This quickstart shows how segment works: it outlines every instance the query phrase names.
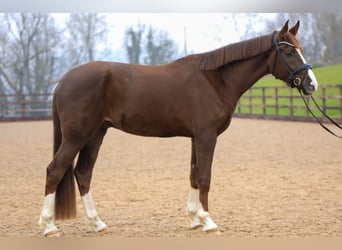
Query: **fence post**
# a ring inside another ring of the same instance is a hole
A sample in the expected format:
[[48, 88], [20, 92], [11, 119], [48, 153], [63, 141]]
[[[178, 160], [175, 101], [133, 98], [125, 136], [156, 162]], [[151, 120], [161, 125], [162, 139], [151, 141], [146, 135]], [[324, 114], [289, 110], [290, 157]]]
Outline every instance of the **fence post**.
[[239, 98], [237, 105], [237, 113], [240, 114], [241, 114], [241, 101]]
[[[306, 111], [306, 117], [309, 121], [311, 117], [311, 114], [308, 109], [304, 106], [303, 107]], [[310, 106], [310, 101], [311, 99], [305, 97], [303, 97], [307, 99], [306, 100], [309, 106]]]
[[339, 85], [340, 95], [339, 94], [340, 102], [340, 121], [342, 124], [342, 85]]
[[262, 108], [263, 112], [262, 112], [265, 117], [266, 115], [266, 104], [265, 89], [267, 87], [262, 87], [262, 106], [263, 104]]
[[279, 100], [278, 87], [275, 87], [275, 113], [278, 118], [279, 116]]
[[249, 115], [252, 115], [252, 95], [253, 97], [252, 93], [253, 89], [251, 88], [249, 91]]
[[324, 112], [325, 114], [326, 112], [326, 86], [322, 86], [322, 108]]
[[291, 87], [290, 92], [290, 114], [291, 120], [294, 120], [294, 109], [293, 104], [294, 106], [293, 99], [293, 90]]
[[23, 118], [25, 118], [26, 114], [26, 99], [24, 94], [20, 94], [19, 97], [19, 98], [21, 105], [22, 109], [21, 116]]

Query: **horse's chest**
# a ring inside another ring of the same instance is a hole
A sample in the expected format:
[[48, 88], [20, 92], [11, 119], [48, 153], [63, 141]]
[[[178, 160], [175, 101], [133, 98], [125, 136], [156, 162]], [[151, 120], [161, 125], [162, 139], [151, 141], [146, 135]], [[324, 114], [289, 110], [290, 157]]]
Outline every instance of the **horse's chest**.
[[227, 116], [223, 119], [218, 128], [218, 134], [220, 134], [224, 132], [229, 126], [231, 121], [231, 117], [233, 116], [230, 115], [228, 116]]

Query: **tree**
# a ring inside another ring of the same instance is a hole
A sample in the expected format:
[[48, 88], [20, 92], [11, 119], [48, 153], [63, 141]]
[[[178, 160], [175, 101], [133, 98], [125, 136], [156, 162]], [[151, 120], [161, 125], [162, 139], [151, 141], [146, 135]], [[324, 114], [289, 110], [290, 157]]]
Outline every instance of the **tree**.
[[318, 65], [324, 65], [337, 62], [342, 55], [342, 52], [337, 45], [342, 43], [342, 29], [341, 25], [342, 15], [333, 13], [280, 13], [272, 20], [268, 20], [266, 23], [266, 30], [278, 29], [287, 20], [291, 20], [292, 22], [301, 21], [301, 28], [298, 37], [301, 42], [304, 49], [305, 57], [312, 63]]
[[298, 34], [298, 38], [302, 45], [305, 51], [304, 51], [306, 59], [311, 62], [316, 64], [320, 64], [322, 54], [324, 50], [324, 46], [318, 46], [319, 44], [322, 45], [322, 34], [318, 33], [314, 34], [316, 27], [316, 21], [312, 13], [277, 13], [274, 19], [270, 19], [266, 21], [265, 28], [270, 31], [273, 30], [277, 30], [288, 20], [293, 24], [299, 20], [300, 22], [300, 30]]
[[51, 88], [55, 85], [63, 73], [76, 65], [106, 57], [109, 51], [106, 47], [106, 40], [107, 30], [104, 16], [88, 13], [69, 15], [69, 19], [63, 24], [55, 22], [55, 14], [27, 13], [0, 14], [0, 40], [1, 44], [0, 49], [0, 92], [16, 94], [51, 92]]
[[143, 34], [145, 30], [145, 26], [140, 24], [136, 26], [137, 27], [132, 26], [127, 29], [125, 33], [125, 46], [128, 58], [129, 63], [140, 64], [141, 62], [142, 46], [142, 42]]
[[[7, 54], [9, 50], [9, 41], [8, 31], [4, 25], [0, 26], [0, 45], [1, 43], [0, 50], [0, 94], [5, 94], [6, 92], [6, 83], [8, 80], [11, 81], [10, 79], [6, 80], [6, 79], [8, 76], [5, 71], [5, 70], [8, 66], [8, 63], [6, 63], [7, 59]], [[0, 18], [1, 23], [4, 23], [4, 17], [3, 14]]]
[[144, 63], [147, 64], [151, 65], [164, 64], [169, 62], [175, 58], [177, 54], [177, 48], [175, 42], [171, 39], [166, 31], [159, 31], [150, 26], [148, 32], [146, 39], [147, 39], [146, 48], [146, 54], [147, 54], [144, 60]]
[[106, 27], [105, 17], [96, 13], [82, 13], [80, 14], [71, 14], [67, 23], [67, 32], [69, 32], [69, 38], [67, 42], [66, 49], [69, 55], [68, 59], [70, 60], [71, 67], [79, 64], [88, 62], [93, 61], [106, 56], [109, 52], [106, 45], [108, 30]]
[[140, 64], [142, 63], [152, 65], [162, 64], [167, 63], [173, 60], [177, 57], [178, 51], [176, 44], [169, 36], [169, 34], [165, 31], [160, 30], [156, 29], [151, 26], [146, 30], [146, 26], [140, 24], [137, 26], [132, 26], [127, 29], [125, 33], [125, 48], [127, 53], [128, 61], [131, 63]]
[[342, 26], [341, 28], [342, 15], [334, 13], [315, 13], [313, 15], [315, 19], [317, 28], [315, 30], [314, 35], [320, 35], [321, 40], [321, 44], [324, 44], [325, 49], [322, 55], [323, 63], [324, 64], [336, 63], [340, 59], [342, 55], [340, 46], [339, 46], [342, 42]]
[[19, 14], [4, 14], [0, 16], [1, 22], [3, 24], [1, 38], [2, 45], [0, 51], [1, 55], [0, 64], [0, 78], [3, 90], [8, 93], [22, 94], [27, 93], [38, 93], [46, 90], [57, 81], [57, 75], [60, 74], [56, 56], [56, 50], [60, 40], [59, 35], [60, 33], [51, 16], [47, 14], [33, 13], [23, 13]]

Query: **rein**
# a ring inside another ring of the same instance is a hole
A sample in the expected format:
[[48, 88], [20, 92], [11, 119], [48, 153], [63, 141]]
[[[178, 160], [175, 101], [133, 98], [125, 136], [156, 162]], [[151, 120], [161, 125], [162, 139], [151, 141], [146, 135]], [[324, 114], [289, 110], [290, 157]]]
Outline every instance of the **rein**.
[[[282, 41], [278, 42], [277, 40], [277, 36], [278, 32], [276, 30], [273, 35], [273, 41], [276, 51], [276, 53], [273, 64], [272, 73], [273, 75], [276, 64], [276, 60], [279, 53], [281, 55], [282, 63], [286, 66], [290, 79], [290, 84], [287, 84], [292, 88], [297, 88], [300, 94], [307, 109], [310, 113], [320, 125], [323, 128], [328, 132], [338, 138], [342, 139], [342, 136], [340, 136], [335, 133], [326, 126], [323, 123], [314, 113], [311, 109], [309, 105], [303, 95], [300, 89], [301, 79], [297, 77], [296, 76], [296, 75], [305, 70], [313, 69], [311, 65], [307, 63], [305, 63], [294, 70], [290, 67], [285, 59], [284, 55], [281, 52], [279, 46], [281, 44], [285, 44], [287, 45], [295, 48], [296, 46], [286, 41]], [[330, 117], [321, 109], [312, 95], [310, 95], [311, 98], [317, 108], [325, 118], [326, 118], [339, 129], [342, 129], [342, 126], [340, 125]]]
[[[310, 107], [302, 93], [298, 87], [298, 90], [300, 94], [307, 109], [310, 113], [320, 125], [323, 128], [328, 132], [338, 138], [342, 139], [342, 136], [340, 136], [335, 133], [326, 126], [323, 123], [313, 112]], [[340, 125], [330, 117], [321, 109], [312, 95], [310, 95], [310, 96], [313, 101], [315, 105], [322, 114], [325, 117], [333, 124], [337, 127], [337, 128], [342, 129], [342, 126]]]

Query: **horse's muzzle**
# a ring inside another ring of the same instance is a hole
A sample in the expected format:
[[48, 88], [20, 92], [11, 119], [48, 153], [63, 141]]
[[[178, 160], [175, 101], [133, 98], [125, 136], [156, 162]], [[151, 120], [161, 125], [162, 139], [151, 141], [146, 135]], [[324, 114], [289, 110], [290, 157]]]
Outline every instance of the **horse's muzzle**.
[[312, 79], [311, 81], [310, 77], [306, 77], [308, 78], [304, 80], [306, 81], [303, 81], [300, 87], [299, 87], [302, 91], [304, 95], [311, 95], [316, 89], [315, 85], [312, 84]]

